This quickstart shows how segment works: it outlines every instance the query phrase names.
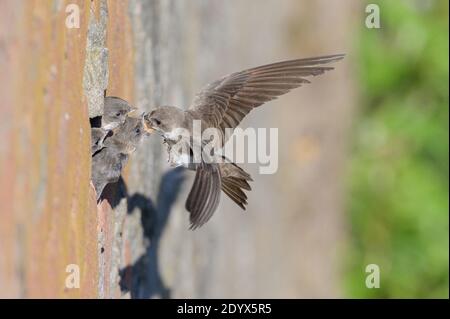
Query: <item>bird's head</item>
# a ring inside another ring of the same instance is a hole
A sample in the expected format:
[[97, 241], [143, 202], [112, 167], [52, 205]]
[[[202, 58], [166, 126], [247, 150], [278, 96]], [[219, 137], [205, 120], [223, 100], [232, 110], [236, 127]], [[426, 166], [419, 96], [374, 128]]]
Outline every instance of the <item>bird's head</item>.
[[104, 113], [102, 119], [102, 127], [109, 130], [113, 129], [120, 124], [124, 123], [128, 115], [138, 109], [124, 100], [116, 97], [106, 97], [105, 100]]
[[112, 145], [120, 148], [120, 152], [127, 154], [134, 152], [134, 151], [141, 141], [146, 132], [145, 132], [141, 118], [131, 117], [126, 117], [125, 122], [121, 124], [113, 130], [113, 135], [111, 138], [107, 138], [105, 142], [107, 147]]
[[154, 131], [162, 135], [164, 135], [181, 125], [184, 119], [184, 111], [176, 107], [170, 106], [162, 106], [164, 107], [159, 107], [143, 116], [143, 122], [145, 130], [150, 133]]
[[91, 128], [91, 150], [92, 154], [99, 150], [103, 147], [103, 143], [105, 139], [109, 132], [108, 130], [105, 130], [101, 128], [100, 128], [95, 127]]

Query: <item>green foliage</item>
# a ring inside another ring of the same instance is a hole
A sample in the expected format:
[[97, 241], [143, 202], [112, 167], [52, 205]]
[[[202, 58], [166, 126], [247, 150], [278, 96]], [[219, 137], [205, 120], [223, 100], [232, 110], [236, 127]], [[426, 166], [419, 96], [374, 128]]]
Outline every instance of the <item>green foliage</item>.
[[[349, 183], [348, 209], [351, 226], [351, 240], [346, 276], [347, 295], [351, 297], [416, 298], [448, 297], [449, 237], [449, 79], [448, 0], [424, 1], [388, 1], [376, 1], [380, 8], [381, 18], [381, 29], [363, 29], [358, 39], [359, 77], [361, 110], [355, 124]], [[365, 287], [365, 266], [371, 263], [379, 264], [381, 272], [381, 289], [369, 289]]]

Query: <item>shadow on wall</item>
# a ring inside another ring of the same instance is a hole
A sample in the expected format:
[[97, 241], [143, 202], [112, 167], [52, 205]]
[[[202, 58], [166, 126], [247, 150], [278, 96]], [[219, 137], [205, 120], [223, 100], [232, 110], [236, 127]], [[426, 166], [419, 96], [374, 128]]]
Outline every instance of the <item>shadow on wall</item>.
[[184, 168], [178, 167], [166, 173], [162, 178], [157, 197], [156, 204], [148, 197], [140, 193], [136, 193], [128, 197], [126, 185], [122, 178], [118, 182], [119, 184], [117, 188], [119, 192], [112, 202], [110, 200], [111, 205], [117, 205], [122, 197], [127, 197], [127, 212], [131, 213], [134, 209], [139, 208], [141, 215], [141, 222], [144, 233], [144, 240], [151, 244], [147, 246], [145, 254], [138, 259], [135, 263], [120, 270], [120, 286], [122, 294], [130, 292], [132, 299], [141, 299], [155, 297], [170, 298], [170, 290], [164, 284], [160, 274], [158, 257], [159, 251], [159, 242], [164, 229], [166, 225], [172, 207], [180, 191], [183, 182], [185, 178], [184, 173]]

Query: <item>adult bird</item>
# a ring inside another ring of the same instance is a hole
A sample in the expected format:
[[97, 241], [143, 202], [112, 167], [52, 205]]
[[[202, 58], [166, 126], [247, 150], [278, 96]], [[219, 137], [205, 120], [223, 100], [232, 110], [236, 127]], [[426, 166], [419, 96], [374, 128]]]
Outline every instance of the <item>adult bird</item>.
[[[186, 110], [171, 106], [158, 107], [144, 116], [144, 126], [149, 133], [155, 131], [161, 135], [169, 146], [168, 150], [171, 151], [172, 146], [180, 142], [180, 131], [187, 132], [192, 138], [195, 119], [201, 121], [201, 131], [210, 128], [216, 128], [223, 146], [229, 137], [226, 133], [235, 128], [250, 111], [259, 106], [309, 82], [308, 77], [316, 76], [333, 69], [328, 64], [342, 59], [344, 54], [331, 55], [286, 61], [261, 66], [230, 74], [205, 86], [196, 96], [190, 107]], [[221, 190], [241, 207], [245, 209], [247, 197], [243, 191], [251, 189], [248, 183], [251, 179], [250, 175], [235, 164], [227, 161], [223, 162], [205, 161], [203, 151], [200, 163], [193, 163], [193, 146], [197, 143], [201, 149], [208, 141], [204, 140], [196, 141], [191, 138], [189, 147], [180, 154], [176, 154], [174, 162], [196, 171], [195, 179], [186, 202], [186, 208], [190, 213], [191, 230], [200, 227], [211, 218], [219, 203]]]

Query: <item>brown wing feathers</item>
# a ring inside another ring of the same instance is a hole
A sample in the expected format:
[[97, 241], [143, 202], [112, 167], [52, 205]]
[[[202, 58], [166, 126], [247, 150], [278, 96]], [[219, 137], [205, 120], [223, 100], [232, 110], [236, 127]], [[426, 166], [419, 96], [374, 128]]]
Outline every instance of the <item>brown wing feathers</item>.
[[202, 119], [208, 122], [209, 125], [219, 128], [224, 132], [225, 128], [235, 128], [252, 109], [278, 97], [303, 84], [310, 82], [305, 77], [318, 75], [334, 68], [321, 65], [341, 60], [344, 55], [331, 55], [320, 57], [294, 60], [275, 63], [254, 68], [231, 74], [205, 87], [197, 96], [189, 110], [202, 115]]
[[240, 122], [252, 109], [261, 105], [268, 101], [272, 100], [309, 81], [302, 77], [314, 76], [318, 75], [334, 68], [315, 65], [329, 63], [341, 59], [341, 55], [336, 56], [322, 57], [282, 62], [255, 68], [243, 72], [246, 76], [246, 80], [236, 92], [229, 100], [228, 107], [223, 115], [220, 125], [221, 129], [228, 128], [235, 128]]

